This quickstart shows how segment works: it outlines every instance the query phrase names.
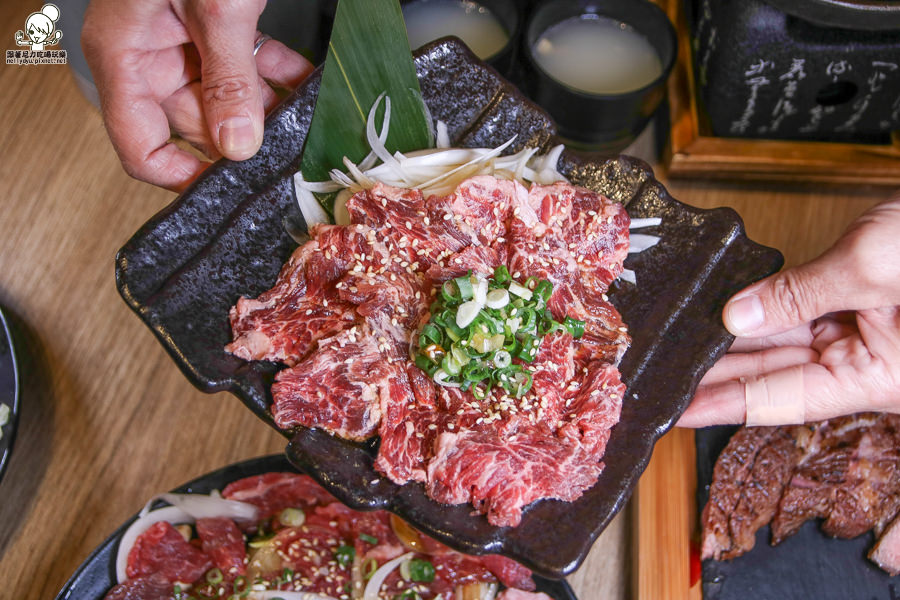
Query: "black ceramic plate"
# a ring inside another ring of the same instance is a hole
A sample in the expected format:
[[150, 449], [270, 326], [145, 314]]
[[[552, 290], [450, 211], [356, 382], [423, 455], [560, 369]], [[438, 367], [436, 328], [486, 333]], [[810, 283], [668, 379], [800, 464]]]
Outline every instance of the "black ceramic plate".
[[[850, 540], [834, 539], [823, 534], [817, 522], [809, 521], [794, 535], [775, 547], [770, 545], [770, 528], [766, 526], [757, 532], [755, 546], [750, 552], [730, 561], [704, 561], [702, 567], [703, 596], [705, 600], [743, 600], [750, 598], [757, 600], [845, 600], [849, 599], [882, 600], [897, 600], [900, 596], [900, 577], [891, 577], [866, 558], [875, 541], [872, 532]], [[707, 500], [715, 461], [736, 429], [732, 427], [717, 427], [698, 430], [696, 434], [698, 481], [698, 506], [703, 507]]]
[[[116, 582], [116, 556], [120, 539], [127, 529], [136, 518], [136, 513], [100, 545], [92, 553], [69, 580], [57, 596], [55, 600], [101, 600]], [[202, 476], [171, 491], [178, 493], [192, 493], [207, 494], [214, 490], [221, 490], [229, 483], [242, 478], [271, 472], [286, 471], [297, 471], [284, 456], [272, 455], [257, 458], [234, 464]], [[565, 581], [548, 580], [535, 575], [538, 588], [555, 600], [578, 600], [570, 587]]]
[[[625, 262], [637, 273], [638, 285], [614, 285], [610, 295], [629, 325], [634, 342], [620, 365], [628, 390], [620, 423], [614, 428], [604, 460], [607, 465], [597, 485], [576, 502], [540, 501], [527, 509], [520, 527], [499, 530], [465, 506], [445, 507], [427, 499], [420, 484], [397, 487], [372, 469], [373, 447], [337, 439], [316, 430], [297, 429], [287, 451], [291, 460], [352, 507], [390, 509], [438, 539], [467, 553], [503, 553], [548, 576], [559, 577], [577, 568], [604, 527], [627, 500], [657, 440], [683, 412], [701, 375], [728, 347], [732, 339], [721, 325], [720, 310], [730, 294], [781, 267], [781, 254], [747, 240], [740, 218], [731, 209], [697, 210], [673, 200], [643, 162], [625, 157], [606, 162], [566, 151], [560, 168], [573, 182], [594, 189], [626, 205], [632, 217], [660, 216], [664, 224], [649, 231], [663, 238], [657, 246]], [[154, 332], [191, 381], [206, 392], [229, 390], [269, 424], [270, 385], [280, 365], [259, 361], [247, 363], [223, 351], [230, 338], [227, 312], [240, 295], [254, 296], [269, 288], [296, 244], [284, 231], [282, 219], [301, 223], [290, 177], [297, 170], [319, 80], [315, 74], [267, 119], [265, 142], [257, 157], [242, 163], [222, 161], [211, 168], [181, 197], [142, 227], [118, 254], [117, 281], [122, 296]], [[516, 134], [516, 147], [553, 144], [555, 127], [547, 115], [455, 41], [441, 41], [419, 50], [416, 60], [422, 90], [433, 116], [447, 123], [453, 141], [464, 146], [495, 146]]]
[[8, 406], [10, 410], [9, 418], [6, 424], [0, 427], [2, 434], [0, 438], [0, 480], [3, 476], [12, 450], [18, 420], [19, 408], [19, 381], [18, 368], [9, 321], [0, 307], [0, 403]]

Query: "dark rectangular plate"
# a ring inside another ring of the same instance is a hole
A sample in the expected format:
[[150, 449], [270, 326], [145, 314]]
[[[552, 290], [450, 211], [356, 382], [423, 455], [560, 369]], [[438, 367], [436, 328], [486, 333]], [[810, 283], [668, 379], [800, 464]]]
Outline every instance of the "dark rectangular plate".
[[[599, 482], [577, 502], [539, 501], [527, 509], [520, 527], [497, 529], [465, 506], [447, 507], [427, 499], [420, 484], [396, 486], [372, 470], [373, 445], [356, 444], [305, 428], [284, 434], [293, 437], [287, 455], [346, 503], [357, 508], [384, 508], [399, 514], [429, 534], [466, 553], [503, 553], [550, 577], [561, 577], [577, 568], [604, 527], [627, 500], [659, 436], [668, 430], [686, 407], [701, 376], [733, 341], [721, 324], [721, 309], [728, 297], [750, 283], [780, 268], [781, 254], [748, 240], [738, 215], [729, 209], [698, 210], [677, 202], [654, 178], [647, 164], [624, 156], [609, 161], [566, 151], [559, 167], [573, 182], [595, 190], [627, 205], [631, 217], [661, 216], [663, 225], [647, 231], [663, 238], [657, 246], [625, 262], [637, 275], [639, 285], [615, 284], [609, 295], [628, 323], [634, 342], [622, 360], [621, 371], [628, 388], [620, 423], [613, 429]], [[246, 362], [224, 352], [223, 346], [231, 340], [227, 312], [240, 295], [255, 296], [269, 288], [296, 245], [285, 232], [282, 221], [301, 222], [290, 177], [298, 168], [320, 78], [316, 73], [267, 118], [264, 146], [256, 157], [241, 163], [221, 161], [206, 171], [187, 192], [143, 226], [118, 254], [116, 276], [121, 295], [154, 332], [190, 380], [205, 392], [230, 390], [270, 426], [270, 385], [280, 365], [263, 361]], [[527, 145], [549, 148], [555, 143], [555, 127], [547, 115], [456, 41], [443, 40], [415, 53], [423, 94], [433, 116], [446, 122], [455, 145], [493, 147], [516, 135], [513, 152]]]
[[[804, 524], [798, 532], [777, 546], [770, 546], [770, 527], [766, 526], [757, 531], [755, 547], [749, 552], [730, 561], [705, 560], [702, 565], [703, 600], [745, 600], [749, 598], [761, 600], [842, 600], [853, 599], [876, 600], [900, 600], [900, 577], [891, 577], [866, 558], [875, 541], [872, 532], [850, 540], [829, 538], [821, 530], [814, 519]], [[707, 501], [715, 461], [736, 429], [732, 427], [716, 427], [698, 430], [696, 434], [698, 484], [698, 506], [702, 508]]]

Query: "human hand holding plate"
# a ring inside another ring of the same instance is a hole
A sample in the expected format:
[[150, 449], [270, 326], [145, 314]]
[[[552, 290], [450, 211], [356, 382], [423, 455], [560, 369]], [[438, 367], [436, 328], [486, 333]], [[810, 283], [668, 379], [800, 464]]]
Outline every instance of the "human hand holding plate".
[[705, 375], [692, 404], [677, 423], [681, 426], [697, 427], [746, 421], [748, 425], [771, 425], [801, 423], [864, 411], [900, 412], [900, 258], [900, 197], [893, 198], [862, 215], [830, 249], [813, 261], [768, 277], [735, 295], [726, 306], [723, 315], [727, 328], [738, 337], [728, 354]]

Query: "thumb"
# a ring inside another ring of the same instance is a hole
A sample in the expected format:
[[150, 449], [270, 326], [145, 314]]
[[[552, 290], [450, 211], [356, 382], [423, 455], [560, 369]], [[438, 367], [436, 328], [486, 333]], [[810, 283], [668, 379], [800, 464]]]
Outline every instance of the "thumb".
[[836, 263], [841, 259], [830, 252], [811, 262], [777, 273], [750, 286], [737, 294], [728, 301], [723, 312], [723, 321], [729, 331], [736, 336], [753, 337], [767, 336], [792, 329], [830, 312], [851, 308], [841, 304], [846, 301], [847, 283], [847, 273]]
[[251, 157], [260, 149], [263, 136], [264, 106], [253, 51], [257, 23], [263, 4], [256, 1], [245, 2], [239, 1], [221, 2], [213, 1], [186, 2], [185, 24], [198, 50], [201, 60], [201, 94], [204, 111], [211, 138], [222, 155], [233, 160], [243, 160]]

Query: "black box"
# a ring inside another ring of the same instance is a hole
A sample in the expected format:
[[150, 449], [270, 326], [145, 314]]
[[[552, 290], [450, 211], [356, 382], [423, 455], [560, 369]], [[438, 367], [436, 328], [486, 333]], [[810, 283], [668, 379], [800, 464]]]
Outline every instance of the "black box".
[[900, 2], [844, 2], [841, 8], [830, 0], [684, 0], [690, 28], [696, 85], [701, 108], [713, 136], [730, 137], [828, 141], [883, 144], [890, 142], [891, 132], [900, 129]]

